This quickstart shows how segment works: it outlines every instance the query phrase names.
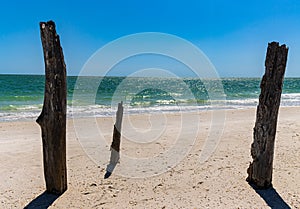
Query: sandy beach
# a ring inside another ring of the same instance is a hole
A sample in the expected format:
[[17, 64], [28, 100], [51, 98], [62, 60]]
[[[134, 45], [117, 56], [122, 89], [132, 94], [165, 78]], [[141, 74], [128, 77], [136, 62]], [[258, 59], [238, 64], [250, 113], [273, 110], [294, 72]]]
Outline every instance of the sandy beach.
[[[205, 141], [208, 137], [211, 125], [211, 111], [201, 111], [199, 115], [200, 121], [199, 132], [191, 149], [174, 167], [146, 178], [132, 178], [120, 175], [118, 169], [109, 179], [102, 179], [105, 172], [105, 165], [95, 164], [82, 147], [75, 130], [73, 120], [69, 118], [67, 126], [67, 149], [68, 189], [64, 194], [48, 203], [49, 208], [269, 208], [275, 205], [288, 206], [292, 208], [300, 208], [300, 130], [300, 107], [282, 107], [280, 111], [276, 138], [273, 177], [273, 185], [274, 189], [263, 192], [254, 190], [245, 180], [247, 176], [247, 169], [251, 160], [250, 147], [253, 140], [252, 133], [255, 121], [256, 109], [226, 110], [226, 117], [224, 129], [219, 143], [213, 155], [204, 163], [199, 163], [199, 157]], [[39, 126], [33, 121], [19, 122], [0, 122], [0, 155], [1, 165], [0, 180], [0, 208], [22, 208], [26, 206], [33, 208], [41, 204], [38, 200], [44, 197], [45, 186], [43, 174], [42, 153], [42, 144]], [[176, 138], [177, 122], [182, 115], [178, 113], [171, 113], [166, 115], [166, 129], [161, 138], [157, 139], [155, 143], [150, 143], [148, 149], [140, 149], [137, 144], [124, 139], [121, 145], [121, 153], [138, 158], [153, 156], [159, 152], [165, 152], [173, 144], [172, 140]], [[97, 123], [101, 128], [104, 137], [109, 144], [111, 139], [113, 120], [106, 118], [96, 118]], [[130, 115], [130, 121], [138, 128], [156, 125], [147, 123], [148, 115]], [[187, 139], [193, 137], [193, 131], [187, 131], [184, 135]], [[125, 164], [121, 157], [119, 169]], [[184, 113], [187, 118], [192, 117], [192, 113]], [[123, 123], [123, 129], [126, 133], [127, 123]], [[105, 154], [104, 161], [108, 163], [109, 159]], [[84, 121], [95, 120], [91, 119], [81, 119], [85, 125]], [[110, 147], [107, 145], [107, 154]], [[128, 138], [131, 133], [127, 133]]]

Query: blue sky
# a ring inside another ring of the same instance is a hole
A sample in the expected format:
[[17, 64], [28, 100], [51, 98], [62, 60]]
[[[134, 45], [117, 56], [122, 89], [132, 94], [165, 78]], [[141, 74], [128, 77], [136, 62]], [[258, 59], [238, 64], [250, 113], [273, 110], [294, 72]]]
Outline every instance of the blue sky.
[[69, 75], [77, 75], [90, 56], [101, 47], [110, 42], [125, 35], [142, 32], [159, 32], [173, 34], [189, 41], [197, 46], [205, 53], [215, 66], [220, 76], [225, 77], [260, 77], [264, 71], [264, 62], [267, 43], [273, 41], [284, 43], [290, 48], [286, 76], [300, 77], [300, 1], [294, 0], [274, 0], [230, 1], [212, 0], [208, 1], [194, 0], [177, 1], [165, 0], [159, 0], [143, 1], [139, 0], [117, 1], [104, 1], [100, 0], [74, 1], [55, 0], [47, 1], [2, 1], [0, 9], [0, 73], [43, 74], [44, 70], [43, 58], [39, 30], [39, 21], [55, 20], [57, 27], [57, 31], [60, 36]]

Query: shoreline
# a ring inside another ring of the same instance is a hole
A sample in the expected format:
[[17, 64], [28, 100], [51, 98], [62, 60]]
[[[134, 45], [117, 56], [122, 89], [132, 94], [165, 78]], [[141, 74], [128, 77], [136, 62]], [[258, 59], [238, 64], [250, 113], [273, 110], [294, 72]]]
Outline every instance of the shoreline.
[[[160, 112], [159, 111], [153, 112], [132, 112], [124, 111], [123, 115], [128, 117], [130, 116], [149, 115], [153, 115], [164, 114], [168, 115], [177, 114], [201, 114], [209, 112], [218, 111], [225, 111], [223, 112], [250, 110], [257, 109], [257, 106], [247, 106], [245, 107], [240, 107], [236, 108], [232, 107], [224, 108], [215, 108], [217, 109], [206, 108], [195, 110], [172, 111], [164, 110]], [[112, 111], [111, 115], [100, 115], [78, 116], [68, 116], [68, 113], [67, 116], [67, 122], [70, 121], [81, 119], [96, 119], [115, 118], [116, 110], [118, 109], [114, 109], [114, 111]], [[7, 120], [1, 120], [0, 118], [0, 123], [4, 123], [25, 122], [35, 122], [41, 111], [40, 111], [36, 117], [21, 118], [17, 119]], [[279, 110], [283, 109], [287, 109], [292, 108], [290, 109], [297, 108], [295, 109], [300, 108], [300, 106], [280, 106]]]
[[[143, 207], [152, 208], [167, 208], [194, 207], [221, 208], [225, 206], [231, 208], [269, 208], [268, 204], [245, 180], [247, 176], [246, 171], [251, 160], [250, 149], [253, 140], [252, 135], [256, 114], [256, 107], [239, 110], [226, 110], [226, 116], [225, 125], [221, 139], [215, 151], [205, 163], [199, 163], [199, 156], [210, 130], [211, 111], [199, 112], [200, 128], [195, 142], [188, 153], [172, 167], [165, 171], [146, 178], [132, 178], [119, 175], [121, 170], [116, 170], [109, 179], [104, 180], [105, 165], [94, 163], [86, 154], [78, 140], [72, 119], [67, 120], [67, 152], [68, 190], [61, 196], [54, 201], [50, 208], [89, 208], [93, 207], [108, 208], [116, 207], [121, 208], [139, 208]], [[0, 153], [1, 167], [0, 204], [1, 208], [24, 207], [36, 199], [45, 189], [43, 173], [41, 135], [39, 126], [34, 121], [0, 122]], [[293, 208], [300, 208], [300, 175], [299, 171], [300, 145], [300, 107], [280, 107], [275, 146], [273, 181], [274, 188], [283, 201]], [[121, 146], [121, 152], [134, 158], [150, 157], [160, 152], [166, 152], [177, 136], [178, 122], [181, 114], [166, 113], [166, 126], [164, 134], [153, 142], [148, 142], [149, 147], [139, 147], [137, 142], [128, 140], [124, 136]], [[82, 125], [94, 122], [101, 126], [103, 136], [110, 144], [114, 117], [101, 117], [91, 121], [91, 118], [81, 118]], [[129, 115], [132, 124], [136, 129], [151, 128], [158, 128], [150, 121], [161, 121], [152, 116], [141, 114], [139, 115]], [[192, 136], [193, 124], [187, 123], [187, 130], [182, 136], [187, 139]], [[122, 168], [125, 163], [122, 157], [117, 169]], [[193, 114], [183, 113], [184, 117], [190, 120]], [[138, 136], [138, 132], [127, 136], [127, 138]], [[109, 159], [105, 154], [103, 163], [107, 163]], [[127, 127], [126, 122], [123, 126], [124, 134]]]

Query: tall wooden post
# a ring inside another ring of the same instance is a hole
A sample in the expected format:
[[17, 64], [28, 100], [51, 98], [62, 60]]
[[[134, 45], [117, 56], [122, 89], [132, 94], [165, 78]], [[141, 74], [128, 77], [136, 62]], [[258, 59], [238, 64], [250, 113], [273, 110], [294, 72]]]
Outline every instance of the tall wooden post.
[[123, 114], [123, 105], [122, 107], [123, 102], [122, 102], [118, 104], [118, 109], [116, 115], [116, 122], [114, 126], [113, 136], [113, 140], [111, 145], [111, 149], [113, 149], [117, 151], [118, 153], [120, 150], [120, 143], [121, 133], [121, 129]]
[[251, 154], [253, 161], [250, 165], [247, 171], [248, 175], [247, 181], [253, 184], [259, 188], [267, 188], [272, 186], [272, 176], [273, 164], [274, 146], [277, 124], [278, 112], [280, 104], [284, 75], [287, 61], [288, 49], [285, 45], [280, 46], [277, 42], [268, 43], [265, 65], [265, 74], [262, 79], [260, 87], [261, 88], [261, 92], [257, 109], [256, 121], [253, 134], [254, 140], [251, 147]]
[[46, 185], [46, 191], [57, 194], [62, 194], [67, 188], [66, 148], [66, 73], [66, 67], [64, 62], [64, 58], [59, 37], [56, 32], [55, 24], [52, 20], [48, 22], [41, 22], [40, 25], [41, 39], [43, 48], [45, 67], [45, 87], [44, 102], [42, 111], [36, 122], [40, 125], [42, 133], [43, 151], [44, 174]]
[[111, 151], [110, 162], [107, 166], [106, 172], [104, 178], [109, 178], [113, 171], [119, 161], [120, 157], [120, 146], [121, 134], [121, 130], [123, 114], [123, 102], [121, 101], [122, 102], [118, 104], [118, 109], [116, 115], [116, 120], [113, 131], [113, 138], [111, 146]]

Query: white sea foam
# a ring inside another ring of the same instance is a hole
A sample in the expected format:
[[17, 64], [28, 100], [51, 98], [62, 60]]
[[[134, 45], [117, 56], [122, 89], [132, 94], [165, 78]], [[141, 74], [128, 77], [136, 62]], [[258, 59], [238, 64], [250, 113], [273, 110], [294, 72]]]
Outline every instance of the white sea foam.
[[258, 99], [242, 99], [240, 100], [226, 100], [226, 107], [230, 109], [241, 109], [245, 108], [254, 107], [258, 105]]
[[284, 106], [300, 106], [300, 93], [291, 93], [289, 94], [282, 94], [281, 99], [281, 105]]
[[[152, 106], [140, 106], [136, 103], [135, 106], [130, 106], [129, 104], [125, 104], [124, 114], [131, 114], [154, 113], [183, 112], [204, 111], [208, 110], [221, 109], [241, 109], [255, 107], [258, 105], [258, 98], [249, 98], [247, 99], [241, 99], [221, 101], [209, 101], [202, 105], [197, 105], [193, 103], [190, 105], [185, 105], [191, 103], [184, 103], [184, 101], [164, 100], [159, 101], [160, 105]], [[116, 106], [108, 106], [93, 104], [94, 105], [70, 106], [67, 107], [67, 118], [92, 117], [114, 117], [116, 112]], [[0, 121], [32, 120], [35, 120], [39, 115], [42, 109], [42, 103], [37, 105], [24, 105], [9, 107], [12, 109], [6, 110], [0, 110]], [[289, 94], [282, 94], [281, 101], [281, 106], [300, 106], [300, 93], [293, 93]]]

